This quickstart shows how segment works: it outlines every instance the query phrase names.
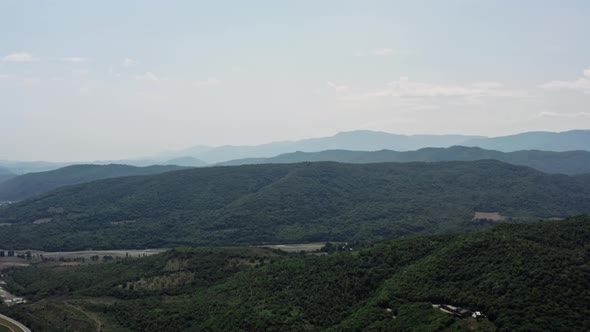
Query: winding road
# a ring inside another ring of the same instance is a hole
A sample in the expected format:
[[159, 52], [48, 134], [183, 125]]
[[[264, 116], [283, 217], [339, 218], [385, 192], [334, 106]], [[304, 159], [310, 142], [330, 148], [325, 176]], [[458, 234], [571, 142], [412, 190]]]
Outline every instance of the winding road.
[[9, 323], [15, 327], [12, 326], [2, 325], [5, 326], [9, 329], [14, 332], [30, 332], [32, 331], [19, 322], [11, 318], [4, 315], [0, 314], [0, 325], [4, 321]]

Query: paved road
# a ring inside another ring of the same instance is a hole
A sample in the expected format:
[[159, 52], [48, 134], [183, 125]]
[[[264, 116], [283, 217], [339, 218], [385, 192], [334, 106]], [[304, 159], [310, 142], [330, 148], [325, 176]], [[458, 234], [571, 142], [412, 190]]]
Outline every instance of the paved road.
[[30, 332], [32, 331], [19, 322], [15, 320], [1, 314], [0, 313], [0, 318], [1, 318], [15, 325], [20, 328], [23, 332]]

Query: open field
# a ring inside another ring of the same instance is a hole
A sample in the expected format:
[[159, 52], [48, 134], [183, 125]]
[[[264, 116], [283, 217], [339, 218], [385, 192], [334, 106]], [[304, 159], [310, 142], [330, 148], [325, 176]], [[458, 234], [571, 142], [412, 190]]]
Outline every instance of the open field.
[[314, 243], [292, 244], [263, 245], [261, 247], [281, 250], [287, 252], [308, 252], [318, 250], [325, 246], [326, 242], [318, 242]]
[[113, 258], [120, 257], [141, 257], [148, 256], [161, 253], [168, 249], [145, 249], [143, 250], [91, 250], [85, 251], [63, 252], [51, 252], [35, 251], [31, 251], [32, 254], [43, 255], [44, 258], [58, 258], [62, 257], [66, 259], [70, 259], [89, 258], [92, 256], [112, 256]]
[[23, 267], [31, 265], [27, 263], [26, 260], [17, 258], [13, 258], [10, 260], [7, 259], [7, 257], [4, 257], [0, 258], [0, 271], [13, 267]]
[[[143, 257], [161, 253], [168, 249], [145, 249], [141, 250], [93, 250], [77, 251], [49, 252], [33, 250], [18, 250], [14, 252], [15, 257], [4, 257], [0, 257], [0, 269], [4, 266], [9, 267], [13, 266], [28, 265], [27, 260], [15, 256], [26, 255], [28, 251], [34, 259], [39, 259], [42, 257], [48, 259], [53, 259], [57, 260], [61, 258], [67, 260], [88, 259], [93, 256], [97, 256], [101, 257], [106, 256], [111, 256], [112, 258], [135, 257]], [[0, 251], [7, 251], [5, 250], [0, 248]]]

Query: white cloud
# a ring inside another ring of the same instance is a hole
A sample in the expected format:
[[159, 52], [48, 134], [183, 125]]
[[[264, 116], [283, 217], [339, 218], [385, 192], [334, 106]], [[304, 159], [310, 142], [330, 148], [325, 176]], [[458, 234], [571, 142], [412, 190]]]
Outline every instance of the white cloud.
[[557, 81], [552, 81], [539, 85], [540, 88], [550, 90], [572, 90], [579, 91], [586, 94], [590, 94], [590, 68], [583, 70], [583, 76], [575, 80], [571, 81], [563, 81], [555, 80]]
[[147, 72], [142, 75], [138, 76], [138, 79], [145, 81], [158, 81], [160, 80], [158, 76], [151, 72]]
[[500, 88], [500, 84], [495, 82], [492, 84], [488, 82], [484, 84], [478, 83], [464, 86], [460, 85], [448, 85], [425, 82], [412, 81], [406, 77], [400, 77], [399, 79], [388, 84], [385, 88], [355, 96], [350, 96], [349, 99], [364, 99], [384, 97], [399, 98], [424, 98], [447, 97], [526, 97], [527, 93], [520, 91], [514, 91]]
[[74, 76], [79, 77], [88, 75], [90, 72], [91, 71], [85, 68], [80, 68], [82, 69], [78, 69], [72, 70], [72, 76]]
[[499, 82], [487, 81], [485, 81], [481, 82], [477, 82], [471, 85], [478, 88], [491, 88], [489, 89], [496, 88], [500, 88], [504, 86], [503, 84]]
[[27, 52], [16, 52], [18, 53], [14, 53], [1, 57], [0, 59], [1, 61], [10, 62], [30, 62], [38, 60], [39, 59], [34, 58], [33, 55]]
[[348, 88], [348, 86], [340, 84], [335, 83], [331, 81], [327, 81], [326, 84], [330, 89], [337, 92], [341, 92], [347, 90]]
[[412, 107], [415, 110], [420, 111], [433, 110], [440, 109], [440, 106], [435, 104], [419, 104]]
[[194, 82], [194, 85], [197, 87], [210, 86], [217, 86], [221, 84], [223, 82], [219, 79], [214, 77], [209, 77], [211, 78], [207, 78], [207, 79]]
[[110, 67], [109, 68], [108, 74], [111, 76], [116, 77], [121, 77], [122, 75], [114, 70], [112, 66]]
[[31, 86], [39, 84], [41, 82], [41, 78], [33, 76], [27, 76], [7, 75], [0, 75], [0, 82], [5, 82], [16, 83], [17, 85], [26, 86]]
[[51, 58], [51, 60], [61, 61], [64, 62], [81, 63], [90, 61], [90, 59], [85, 57], [58, 57], [56, 58]]
[[130, 67], [138, 64], [139, 62], [135, 60], [129, 58], [125, 58], [122, 63], [122, 66], [126, 67]]
[[391, 56], [399, 54], [399, 52], [391, 48], [380, 48], [382, 49], [377, 49], [373, 50], [373, 54], [379, 56]]
[[546, 111], [538, 114], [539, 117], [550, 118], [590, 118], [590, 112], [586, 112], [568, 113], [564, 113], [550, 112]]
[[358, 51], [353, 54], [353, 55], [357, 57], [372, 56], [378, 56], [382, 57], [395, 56], [408, 55], [412, 53], [410, 52], [405, 50], [401, 50], [392, 48], [377, 48], [372, 50], [364, 51]]

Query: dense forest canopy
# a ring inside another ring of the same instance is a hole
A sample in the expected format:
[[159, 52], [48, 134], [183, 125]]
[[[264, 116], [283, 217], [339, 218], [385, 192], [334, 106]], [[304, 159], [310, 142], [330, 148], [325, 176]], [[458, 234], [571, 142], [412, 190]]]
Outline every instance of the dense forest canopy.
[[533, 220], [537, 218], [563, 217], [590, 212], [590, 188], [586, 177], [571, 177], [563, 175], [550, 175], [527, 168], [488, 160], [471, 162], [353, 164], [317, 163], [258, 165], [193, 169], [151, 176], [110, 179], [60, 189], [49, 194], [0, 210], [0, 223], [8, 224], [0, 235], [0, 247], [30, 248], [52, 250], [170, 247], [182, 245], [230, 245], [293, 242], [374, 240], [392, 238], [410, 234], [467, 231], [476, 229], [482, 225], [472, 220], [475, 211], [499, 212], [506, 216], [521, 220]]
[[[90, 313], [104, 323], [103, 331], [299, 331], [451, 331], [477, 329], [484, 331], [583, 331], [590, 323], [590, 252], [586, 246], [590, 241], [590, 218], [586, 216], [560, 221], [546, 221], [523, 224], [502, 224], [485, 231], [462, 235], [415, 236], [377, 243], [358, 249], [349, 244], [345, 250], [326, 255], [287, 254], [260, 248], [179, 248], [156, 256], [77, 267], [43, 266], [13, 269], [8, 274], [8, 288], [13, 291], [33, 301], [13, 314], [48, 331], [69, 331], [72, 326], [81, 327], [72, 314], [73, 307]], [[448, 304], [483, 313], [490, 320], [458, 319], [444, 313], [431, 304]], [[93, 320], [86, 317], [88, 326], [92, 326]]]
[[29, 173], [14, 177], [0, 184], [0, 201], [18, 201], [30, 198], [50, 191], [65, 186], [89, 182], [102, 179], [113, 178], [127, 176], [152, 175], [186, 168], [172, 165], [140, 167], [125, 165], [109, 164], [111, 165], [79, 165], [69, 166], [49, 171], [33, 173]]

